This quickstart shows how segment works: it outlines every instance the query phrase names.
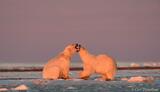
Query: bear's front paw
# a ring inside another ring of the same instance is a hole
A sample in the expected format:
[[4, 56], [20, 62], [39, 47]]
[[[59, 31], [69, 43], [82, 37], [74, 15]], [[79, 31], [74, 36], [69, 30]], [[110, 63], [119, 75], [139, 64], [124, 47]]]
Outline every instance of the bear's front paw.
[[80, 72], [80, 78], [86, 80], [90, 77], [89, 76], [88, 73], [84, 72]]
[[79, 78], [86, 80], [90, 77], [88, 76], [83, 76]]
[[64, 77], [61, 78], [66, 80], [71, 78], [68, 76]]

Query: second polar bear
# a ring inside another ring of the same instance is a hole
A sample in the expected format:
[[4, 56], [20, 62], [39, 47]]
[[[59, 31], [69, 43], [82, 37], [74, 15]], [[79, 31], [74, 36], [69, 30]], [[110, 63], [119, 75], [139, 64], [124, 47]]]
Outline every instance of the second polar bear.
[[60, 54], [53, 58], [49, 60], [47, 64], [44, 66], [43, 70], [42, 75], [44, 79], [53, 79], [53, 80], [61, 78], [64, 79], [68, 79], [69, 77], [69, 70], [71, 57], [74, 53], [79, 51], [81, 49], [77, 46], [80, 46], [77, 44], [71, 44], [69, 45], [65, 48], [63, 52], [60, 53]]
[[103, 76], [99, 79], [102, 80], [113, 80], [115, 76], [117, 69], [117, 65], [114, 59], [106, 55], [98, 55], [96, 56], [91, 54], [83, 47], [81, 47], [79, 52], [80, 56], [81, 60], [82, 58], [83, 64], [83, 70], [80, 74], [80, 78], [83, 79], [88, 79], [91, 74], [96, 73], [100, 74]]

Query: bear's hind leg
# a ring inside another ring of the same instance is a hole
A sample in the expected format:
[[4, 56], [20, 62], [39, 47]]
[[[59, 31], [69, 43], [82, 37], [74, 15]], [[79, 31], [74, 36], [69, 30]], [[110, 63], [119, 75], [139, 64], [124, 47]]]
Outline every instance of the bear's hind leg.
[[43, 77], [44, 79], [51, 80], [55, 80], [59, 78], [60, 73], [60, 69], [57, 67], [53, 67], [48, 69], [44, 72]]
[[106, 74], [102, 74], [101, 77], [102, 78], [98, 78], [95, 80], [104, 81], [109, 81], [108, 76], [107, 78]]
[[70, 79], [69, 74], [69, 69], [65, 69], [67, 70], [63, 70], [61, 78], [67, 80], [65, 79]]
[[90, 72], [88, 71], [84, 71], [80, 72], [80, 78], [83, 79], [87, 80], [90, 76]]
[[109, 80], [113, 80], [114, 78], [113, 73], [107, 73], [105, 74], [106, 78], [107, 82]]

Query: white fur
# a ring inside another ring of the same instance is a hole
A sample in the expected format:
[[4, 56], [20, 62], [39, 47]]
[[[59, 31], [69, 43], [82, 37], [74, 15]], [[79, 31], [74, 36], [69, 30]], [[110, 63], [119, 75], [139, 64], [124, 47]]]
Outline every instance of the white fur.
[[113, 80], [115, 76], [117, 70], [117, 66], [115, 60], [112, 58], [106, 55], [98, 55], [96, 56], [89, 53], [85, 48], [81, 48], [79, 53], [81, 58], [83, 62], [83, 70], [80, 74], [80, 78], [85, 79], [87, 79], [91, 74], [96, 73], [103, 75], [101, 76], [103, 77], [99, 79], [102, 80]]
[[43, 71], [43, 78], [46, 79], [53, 79], [53, 80], [61, 78], [66, 79], [70, 78], [69, 77], [69, 73], [70, 61], [72, 55], [76, 52], [75, 46], [76, 45], [73, 44], [69, 45], [65, 48], [63, 52], [62, 52], [57, 56], [48, 61], [48, 63], [44, 66]]

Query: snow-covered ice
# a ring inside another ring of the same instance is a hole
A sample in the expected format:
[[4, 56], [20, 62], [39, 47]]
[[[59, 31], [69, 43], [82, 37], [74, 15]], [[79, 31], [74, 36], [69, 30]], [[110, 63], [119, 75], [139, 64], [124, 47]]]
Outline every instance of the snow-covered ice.
[[17, 88], [12, 88], [12, 90], [28, 90], [29, 89], [26, 85], [22, 84], [16, 87]]
[[146, 77], [138, 76], [133, 76], [135, 77], [125, 78], [121, 78], [122, 81], [135, 82], [148, 82], [149, 83], [154, 81], [154, 78], [152, 76], [148, 77], [150, 76]]
[[154, 78], [152, 77], [146, 77], [138, 76], [134, 76], [136, 77], [132, 77], [127, 80], [129, 82], [153, 82], [154, 80]]
[[0, 92], [8, 91], [8, 89], [6, 88], [0, 88]]
[[[0, 72], [0, 89], [2, 89], [2, 90], [6, 88], [6, 90], [10, 90], [14, 88], [18, 87], [21, 85], [25, 85], [26, 87], [27, 92], [138, 92], [147, 92], [149, 89], [149, 92], [160, 92], [160, 71], [158, 70], [138, 70], [140, 71], [134, 70], [119, 70], [117, 73], [115, 80], [111, 81], [102, 81], [94, 80], [100, 77], [100, 75], [94, 75], [89, 78], [91, 79], [86, 80], [78, 79], [77, 72], [73, 72], [72, 71], [71, 76], [73, 79], [67, 80], [43, 80], [41, 77], [41, 72]], [[138, 80], [138, 77], [139, 76], [141, 76], [139, 79], [141, 79], [141, 77], [145, 79], [148, 78], [152, 79], [153, 77], [154, 81], [152, 82], [128, 82], [129, 79], [135, 79], [136, 76]]]

